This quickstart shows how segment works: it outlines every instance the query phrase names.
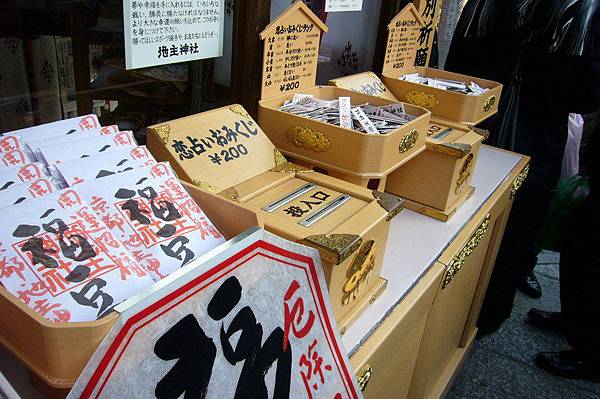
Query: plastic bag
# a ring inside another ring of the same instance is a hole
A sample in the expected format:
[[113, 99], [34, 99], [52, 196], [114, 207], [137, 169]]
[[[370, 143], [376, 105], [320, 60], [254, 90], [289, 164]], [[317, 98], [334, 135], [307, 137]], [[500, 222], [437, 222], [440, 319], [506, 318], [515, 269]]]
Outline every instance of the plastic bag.
[[579, 158], [580, 144], [582, 139], [584, 122], [583, 117], [578, 114], [569, 114], [568, 132], [568, 136], [563, 159], [562, 164], [561, 179], [569, 179], [579, 173]]
[[567, 227], [567, 223], [571, 216], [588, 195], [590, 190], [589, 183], [589, 178], [580, 175], [576, 175], [569, 179], [561, 181], [558, 185], [556, 192], [551, 200], [549, 210], [549, 214], [542, 231], [539, 244], [540, 250], [543, 249], [559, 252], [561, 248], [562, 239]]

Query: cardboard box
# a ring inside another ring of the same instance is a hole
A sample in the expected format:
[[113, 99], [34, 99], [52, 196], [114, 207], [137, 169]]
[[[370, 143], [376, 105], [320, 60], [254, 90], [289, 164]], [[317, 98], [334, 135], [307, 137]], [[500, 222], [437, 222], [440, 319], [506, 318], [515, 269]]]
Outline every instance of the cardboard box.
[[415, 115], [416, 119], [387, 134], [367, 134], [280, 111], [279, 107], [296, 94], [311, 94], [320, 99], [336, 99], [342, 96], [350, 97], [353, 105], [368, 103], [377, 106], [397, 103], [388, 99], [371, 96], [340, 88], [315, 85], [320, 35], [328, 28], [301, 2], [296, 2], [259, 34], [265, 43], [261, 100], [259, 104], [258, 119], [261, 126], [278, 149], [292, 158], [313, 165], [347, 181], [366, 186], [371, 179], [385, 180], [385, 176], [424, 150], [425, 133], [430, 114], [423, 108], [408, 104], [404, 106], [408, 113]]
[[402, 209], [403, 201], [394, 195], [374, 191], [288, 163], [256, 123], [240, 105], [233, 105], [148, 127], [148, 147], [157, 160], [168, 160], [180, 177], [204, 190], [216, 193], [257, 213], [266, 229], [287, 239], [316, 247], [320, 252], [333, 310], [339, 327], [343, 330], [371, 302], [382, 292], [387, 282], [379, 277], [389, 229], [389, 221]]
[[406, 207], [426, 215], [446, 222], [461, 204], [465, 202], [472, 194], [474, 189], [470, 186], [481, 143], [485, 137], [463, 125], [435, 120], [430, 121], [429, 136], [426, 142], [427, 150], [389, 175], [386, 184], [386, 191], [401, 196], [406, 199]]
[[[58, 324], [49, 322], [0, 286], [0, 343], [17, 357], [37, 377], [48, 387], [64, 391], [72, 386], [100, 342], [118, 318], [118, 314], [114, 312], [99, 320], [91, 322], [64, 323]], [[228, 240], [248, 229], [258, 225], [256, 215], [243, 207], [201, 190], [193, 186], [185, 185], [192, 197], [221, 232]]]

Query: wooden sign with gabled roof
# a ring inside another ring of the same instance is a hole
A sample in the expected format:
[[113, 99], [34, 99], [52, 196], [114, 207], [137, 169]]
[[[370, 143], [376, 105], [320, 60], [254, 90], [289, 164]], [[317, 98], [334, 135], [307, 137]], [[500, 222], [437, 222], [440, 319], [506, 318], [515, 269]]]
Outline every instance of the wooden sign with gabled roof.
[[328, 28], [302, 1], [297, 1], [279, 16], [260, 33], [260, 37], [264, 42], [263, 67], [263, 76], [261, 90], [261, 100], [297, 90], [306, 89], [315, 86], [320, 38], [322, 32], [327, 32]]
[[388, 26], [389, 31], [383, 68], [383, 73], [411, 67], [415, 64], [419, 47], [419, 37], [422, 29], [425, 25], [416, 7], [410, 3], [400, 11], [391, 21]]

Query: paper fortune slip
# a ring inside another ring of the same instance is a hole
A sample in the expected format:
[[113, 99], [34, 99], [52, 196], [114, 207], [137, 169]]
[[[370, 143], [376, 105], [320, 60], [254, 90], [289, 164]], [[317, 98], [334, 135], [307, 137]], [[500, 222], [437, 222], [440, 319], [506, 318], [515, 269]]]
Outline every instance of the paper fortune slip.
[[5, 169], [0, 169], [0, 191], [20, 184], [24, 182], [33, 181], [45, 176], [44, 167], [41, 163], [30, 163], [23, 166], [19, 166]]
[[24, 182], [0, 191], [0, 208], [3, 208], [18, 204], [28, 199], [38, 198], [57, 191], [59, 188], [57, 184], [53, 182], [53, 179], [49, 177], [44, 177], [28, 182]]
[[29, 141], [26, 145], [26, 150], [29, 157], [34, 160], [39, 161], [42, 159], [39, 151], [39, 147], [47, 146], [70, 143], [71, 142], [100, 136], [113, 135], [119, 133], [119, 129], [117, 125], [112, 125], [100, 128], [74, 132], [70, 134], [47, 139], [42, 136], [36, 137], [38, 138], [32, 137], [33, 141]]
[[109, 228], [116, 238], [120, 240], [135, 258], [151, 275], [155, 280], [159, 280], [224, 242], [224, 238], [183, 187], [167, 163], [160, 163], [150, 167], [140, 167], [133, 170], [74, 186], [81, 198], [89, 203], [91, 208]]
[[113, 151], [100, 155], [92, 156], [94, 157], [76, 159], [63, 162], [57, 165], [50, 166], [50, 173], [63, 183], [65, 186], [69, 186], [131, 170], [138, 167], [145, 166], [150, 166], [157, 163], [145, 146], [136, 147]]
[[77, 131], [100, 128], [101, 126], [96, 115], [92, 114], [87, 115], [63, 120], [62, 120], [26, 128], [4, 133], [3, 136], [18, 136], [24, 144], [30, 142], [28, 141], [39, 140], [41, 137], [50, 138], [70, 134]]
[[24, 204], [6, 208], [0, 211], [4, 221], [0, 231], [1, 267], [0, 281], [6, 289], [39, 314], [50, 321], [61, 322], [91, 321], [102, 317], [110, 312], [114, 306], [151, 285], [153, 281], [84, 201], [72, 190], [66, 190], [59, 195], [28, 201]]
[[121, 132], [114, 135], [106, 136], [102, 136], [79, 140], [68, 143], [68, 146], [61, 144], [40, 147], [39, 150], [42, 159], [39, 160], [46, 165], [58, 164], [73, 159], [90, 157], [128, 147], [132, 148], [138, 146], [131, 132]]

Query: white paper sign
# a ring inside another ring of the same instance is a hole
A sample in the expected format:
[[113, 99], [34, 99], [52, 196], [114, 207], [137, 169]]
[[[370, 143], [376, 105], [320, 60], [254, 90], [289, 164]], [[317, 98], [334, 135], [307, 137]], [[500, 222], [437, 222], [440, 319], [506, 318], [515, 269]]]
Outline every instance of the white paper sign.
[[326, 0], [325, 8], [325, 12], [332, 12], [355, 11], [362, 11], [362, 6], [363, 0]]
[[5, 133], [4, 136], [19, 136], [23, 143], [26, 143], [32, 140], [38, 140], [41, 138], [49, 138], [69, 134], [78, 131], [90, 129], [96, 129], [101, 127], [99, 122], [97, 116], [92, 114], [82, 116], [53, 122], [30, 127]]
[[351, 111], [351, 101], [350, 97], [339, 97], [339, 108], [340, 126], [346, 128], [352, 129], [353, 125]]
[[168, 277], [142, 295], [125, 302], [115, 309], [122, 315], [102, 342], [71, 391], [68, 398], [230, 398], [317, 398], [338, 399], [363, 398], [335, 325], [318, 251], [282, 239], [259, 229], [231, 246], [222, 246]]
[[22, 183], [36, 180], [46, 175], [44, 166], [39, 163], [31, 163], [26, 165], [5, 169], [0, 169], [0, 191], [13, 187]]
[[221, 56], [223, 48], [224, 0], [199, 0], [161, 1], [129, 0], [123, 2], [125, 42], [126, 68], [131, 69], [197, 60]]

